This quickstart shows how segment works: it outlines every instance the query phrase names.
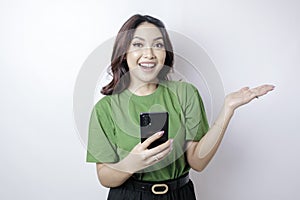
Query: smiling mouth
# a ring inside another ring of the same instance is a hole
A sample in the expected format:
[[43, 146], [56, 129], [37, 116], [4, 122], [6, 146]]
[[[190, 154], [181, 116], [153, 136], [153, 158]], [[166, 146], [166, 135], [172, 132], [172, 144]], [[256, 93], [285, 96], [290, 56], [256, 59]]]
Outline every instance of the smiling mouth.
[[139, 66], [143, 67], [141, 68], [149, 69], [153, 68], [157, 65], [154, 63], [139, 63]]

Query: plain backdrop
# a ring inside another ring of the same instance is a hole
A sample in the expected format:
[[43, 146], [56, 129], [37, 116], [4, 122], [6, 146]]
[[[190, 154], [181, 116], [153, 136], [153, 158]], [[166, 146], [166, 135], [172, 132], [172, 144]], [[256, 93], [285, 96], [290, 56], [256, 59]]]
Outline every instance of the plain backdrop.
[[192, 173], [198, 198], [205, 200], [299, 199], [300, 171], [299, 151], [300, 153], [299, 113], [300, 15], [300, 2], [296, 0], [197, 0], [135, 1], [111, 0], [107, 1], [93, 0], [0, 0], [0, 7], [0, 127], [0, 200], [28, 199], [33, 200], [87, 199], [94, 200], [105, 199], [108, 190], [102, 187], [98, 182], [94, 164], [86, 164], [85, 159], [86, 150], [76, 130], [73, 113], [73, 91], [78, 73], [89, 54], [102, 43], [115, 35], [125, 20], [135, 13], [150, 14], [162, 20], [168, 28], [183, 34], [199, 44], [211, 58], [222, 79], [226, 94], [245, 86], [253, 87], [265, 83], [270, 83], [276, 86], [275, 91], [239, 109], [233, 118], [218, 152], [206, 169], [200, 173]]

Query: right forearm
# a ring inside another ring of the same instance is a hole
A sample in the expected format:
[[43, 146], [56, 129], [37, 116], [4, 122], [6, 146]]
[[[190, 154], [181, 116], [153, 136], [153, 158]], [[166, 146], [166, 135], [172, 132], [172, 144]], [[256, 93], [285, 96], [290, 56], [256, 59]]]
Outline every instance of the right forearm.
[[158, 132], [147, 139], [142, 143], [138, 143], [125, 158], [115, 163], [97, 163], [97, 170], [98, 178], [102, 185], [106, 187], [116, 187], [121, 185], [135, 173], [157, 163], [162, 159], [163, 159], [169, 154], [172, 149], [172, 139], [170, 139], [166, 142], [158, 146], [148, 150], [149, 145], [156, 140], [160, 138], [163, 134], [162, 130], [161, 132]]
[[122, 185], [126, 180], [132, 176], [132, 173], [120, 170], [115, 167], [114, 168], [114, 164], [97, 164], [97, 172], [98, 178], [101, 184], [105, 187], [116, 187]]

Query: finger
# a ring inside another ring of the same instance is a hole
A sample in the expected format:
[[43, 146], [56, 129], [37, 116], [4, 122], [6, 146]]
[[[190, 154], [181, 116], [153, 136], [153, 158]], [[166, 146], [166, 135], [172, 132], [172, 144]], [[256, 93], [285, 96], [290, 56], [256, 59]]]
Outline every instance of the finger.
[[251, 89], [250, 91], [249, 89], [248, 96], [250, 100], [251, 100], [255, 98], [259, 98], [257, 97], [259, 96], [257, 90]]
[[152, 163], [150, 164], [154, 164], [158, 162], [163, 159], [171, 152], [172, 148], [167, 148], [165, 149], [159, 153], [154, 155], [150, 157]]
[[148, 152], [148, 156], [151, 157], [164, 151], [172, 148], [173, 143], [173, 139], [169, 139], [169, 140], [162, 144], [149, 150]]
[[275, 86], [273, 85], [265, 85], [261, 87], [261, 91], [262, 90], [266, 93], [270, 91], [274, 90]]
[[245, 91], [249, 90], [249, 87], [244, 87], [239, 90], [241, 91]]
[[148, 138], [141, 144], [144, 149], [147, 149], [151, 143], [160, 138], [164, 133], [164, 131], [159, 131], [161, 132], [158, 132], [154, 134]]
[[254, 88], [251, 90], [259, 90], [257, 91], [266, 90], [272, 90], [276, 87], [274, 85], [270, 85], [266, 84], [264, 85], [262, 85]]
[[259, 86], [250, 90], [256, 95], [253, 97], [258, 97], [264, 95], [273, 90], [274, 90], [275, 86], [271, 85], [261, 85], [263, 86]]

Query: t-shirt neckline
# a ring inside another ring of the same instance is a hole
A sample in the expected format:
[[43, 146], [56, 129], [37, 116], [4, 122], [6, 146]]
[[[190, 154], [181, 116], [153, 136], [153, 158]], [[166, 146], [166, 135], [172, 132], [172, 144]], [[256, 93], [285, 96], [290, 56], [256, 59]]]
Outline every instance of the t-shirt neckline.
[[161, 84], [158, 84], [157, 88], [155, 89], [153, 93], [146, 95], [137, 95], [132, 92], [128, 89], [125, 90], [126, 95], [130, 96], [131, 98], [140, 99], [147, 98], [155, 96], [160, 93], [160, 92], [162, 88]]

